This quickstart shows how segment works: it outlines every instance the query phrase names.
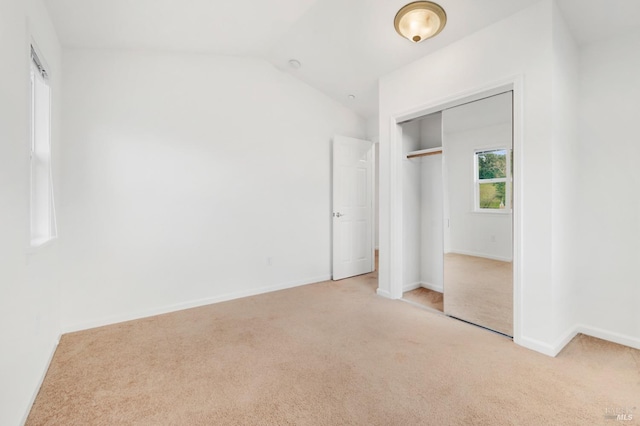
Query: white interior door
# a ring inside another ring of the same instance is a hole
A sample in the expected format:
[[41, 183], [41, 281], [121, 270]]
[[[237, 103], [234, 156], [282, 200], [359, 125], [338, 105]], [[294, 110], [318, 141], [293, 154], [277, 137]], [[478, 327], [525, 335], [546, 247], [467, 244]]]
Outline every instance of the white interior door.
[[373, 142], [335, 135], [333, 143], [333, 281], [357, 275], [368, 273], [374, 271], [374, 244], [373, 239], [374, 213], [373, 209], [374, 179], [374, 153]]

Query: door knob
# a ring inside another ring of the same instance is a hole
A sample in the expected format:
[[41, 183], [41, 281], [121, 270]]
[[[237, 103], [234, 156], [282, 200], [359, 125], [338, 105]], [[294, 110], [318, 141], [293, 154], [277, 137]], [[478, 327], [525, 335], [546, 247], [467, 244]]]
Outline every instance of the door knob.
[[333, 214], [335, 216], [333, 217], [338, 217], [338, 218], [345, 215], [346, 214], [342, 214], [339, 212], [337, 212]]

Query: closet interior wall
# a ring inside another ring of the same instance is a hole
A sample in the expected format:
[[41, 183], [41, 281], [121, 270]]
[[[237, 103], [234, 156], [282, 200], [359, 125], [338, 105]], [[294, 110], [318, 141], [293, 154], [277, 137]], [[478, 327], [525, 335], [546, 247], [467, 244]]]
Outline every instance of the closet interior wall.
[[442, 147], [442, 114], [439, 112], [402, 124], [403, 140], [403, 228], [404, 236], [403, 257], [404, 261], [403, 290], [408, 291], [419, 287], [423, 287], [443, 292], [443, 253], [444, 249], [443, 214], [443, 188], [442, 155], [438, 154], [408, 159], [406, 157], [410, 152], [433, 148]]

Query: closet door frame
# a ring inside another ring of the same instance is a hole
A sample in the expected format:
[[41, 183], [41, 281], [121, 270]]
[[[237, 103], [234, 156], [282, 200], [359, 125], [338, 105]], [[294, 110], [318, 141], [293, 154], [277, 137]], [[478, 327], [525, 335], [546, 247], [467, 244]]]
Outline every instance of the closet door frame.
[[521, 181], [523, 158], [523, 98], [522, 94], [523, 76], [518, 75], [488, 85], [453, 95], [390, 117], [390, 222], [391, 228], [389, 274], [389, 296], [394, 299], [402, 298], [403, 291], [403, 218], [402, 146], [402, 123], [440, 111], [508, 91], [513, 91], [513, 237], [513, 292], [514, 296], [513, 307], [513, 339], [515, 343], [521, 344], [522, 335], [521, 330], [523, 305], [522, 300], [522, 192]]

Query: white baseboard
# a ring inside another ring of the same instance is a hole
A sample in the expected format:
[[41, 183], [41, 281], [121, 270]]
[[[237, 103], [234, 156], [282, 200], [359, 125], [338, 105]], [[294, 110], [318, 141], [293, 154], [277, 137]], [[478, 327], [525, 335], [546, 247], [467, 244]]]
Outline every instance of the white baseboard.
[[595, 327], [580, 324], [576, 328], [576, 333], [579, 333], [605, 340], [640, 350], [640, 339], [633, 337]]
[[389, 298], [387, 299], [392, 299], [391, 294], [387, 291], [379, 288], [376, 290], [376, 294], [382, 297]]
[[403, 285], [403, 293], [406, 292], [414, 290], [422, 287], [422, 283], [421, 282], [417, 282], [415, 283], [407, 284]]
[[65, 325], [62, 326], [63, 334], [134, 320], [178, 311], [203, 306], [232, 300], [286, 289], [321, 282], [331, 280], [331, 275], [324, 275], [316, 277], [274, 285], [225, 294], [217, 296], [150, 309], [136, 313], [113, 316], [96, 320]]
[[443, 288], [442, 286], [438, 286], [430, 283], [424, 282], [416, 282], [418, 283], [413, 283], [404, 285], [403, 288], [403, 293], [406, 292], [414, 290], [420, 288], [424, 288], [435, 291], [441, 293], [443, 293]]
[[522, 336], [521, 336], [517, 343], [521, 346], [535, 351], [554, 358], [557, 354], [556, 349], [554, 346], [538, 340]]
[[519, 345], [552, 357], [557, 356], [564, 347], [578, 334], [577, 327], [575, 326], [569, 328], [554, 344], [550, 344], [534, 339], [522, 336], [517, 342]]
[[421, 287], [434, 291], [441, 293], [443, 293], [444, 290], [442, 285], [439, 286], [431, 283], [423, 282], [421, 283]]
[[498, 256], [488, 255], [483, 253], [467, 251], [459, 250], [450, 250], [448, 253], [458, 254], [470, 256], [483, 258], [501, 261], [506, 262], [512, 262], [512, 258]]
[[578, 334], [582, 334], [619, 344], [640, 350], [640, 339], [614, 332], [582, 324], [578, 324], [568, 330], [559, 338], [555, 344], [549, 344], [533, 339], [525, 337], [521, 337], [518, 343], [522, 346], [536, 351], [552, 357], [557, 356], [572, 339]]
[[561, 336], [553, 346], [554, 353], [554, 357], [561, 352], [564, 347], [570, 343], [573, 338], [578, 334], [577, 327], [573, 326], [575, 327], [568, 329], [563, 336]]
[[52, 361], [60, 341], [61, 335], [58, 336], [52, 347], [46, 363], [45, 367], [41, 373], [40, 378], [37, 384], [31, 397], [25, 413], [24, 413], [21, 425], [25, 425], [25, 424], [30, 413], [32, 407], [38, 395], [44, 381], [47, 373]]

